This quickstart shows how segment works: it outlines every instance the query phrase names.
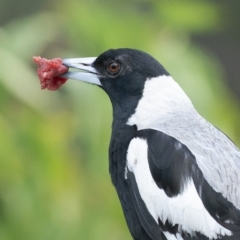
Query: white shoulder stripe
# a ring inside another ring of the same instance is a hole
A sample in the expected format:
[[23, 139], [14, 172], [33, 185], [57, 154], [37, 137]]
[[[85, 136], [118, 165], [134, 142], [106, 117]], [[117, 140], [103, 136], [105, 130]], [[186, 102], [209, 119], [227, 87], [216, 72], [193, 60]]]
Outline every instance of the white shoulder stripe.
[[[200, 232], [211, 239], [217, 238], [217, 235], [231, 235], [230, 231], [224, 228], [213, 219], [205, 208], [195, 188], [195, 186], [192, 180], [189, 181], [184, 192], [176, 197], [169, 198], [155, 183], [150, 171], [147, 158], [147, 148], [148, 148], [146, 140], [138, 138], [134, 138], [130, 143], [127, 155], [127, 170], [133, 172], [139, 189], [140, 194], [147, 207], [148, 210], [157, 223], [159, 218], [164, 224], [167, 220], [174, 225], [178, 224], [180, 229], [192, 235], [196, 231]], [[177, 239], [176, 236], [171, 234], [166, 236], [168, 240], [181, 239], [179, 234]]]

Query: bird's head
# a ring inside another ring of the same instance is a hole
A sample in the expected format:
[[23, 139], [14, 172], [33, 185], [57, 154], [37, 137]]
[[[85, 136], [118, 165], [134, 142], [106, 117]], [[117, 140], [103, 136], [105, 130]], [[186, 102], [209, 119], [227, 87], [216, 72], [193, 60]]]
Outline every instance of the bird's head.
[[172, 78], [159, 62], [147, 53], [135, 49], [123, 48], [124, 49], [108, 50], [96, 58], [86, 58], [64, 59], [63, 64], [70, 68], [74, 68], [78, 70], [74, 72], [70, 71], [62, 75], [64, 77], [79, 80], [97, 85], [103, 89], [107, 93], [111, 100], [113, 107], [113, 117], [130, 125], [136, 125], [138, 129], [149, 128], [154, 128], [162, 122], [176, 121], [179, 117], [187, 118], [195, 112], [194, 108], [190, 100], [181, 88]]
[[63, 75], [65, 77], [83, 81], [97, 85], [103, 89], [109, 96], [114, 106], [119, 104], [123, 106], [130, 103], [129, 101], [139, 100], [142, 95], [145, 83], [149, 79], [163, 75], [168, 75], [167, 71], [162, 66], [158, 61], [148, 54], [139, 50], [124, 48], [120, 49], [106, 51], [96, 58], [82, 58], [64, 59], [63, 64], [71, 68], [78, 69], [74, 72], [68, 72]]

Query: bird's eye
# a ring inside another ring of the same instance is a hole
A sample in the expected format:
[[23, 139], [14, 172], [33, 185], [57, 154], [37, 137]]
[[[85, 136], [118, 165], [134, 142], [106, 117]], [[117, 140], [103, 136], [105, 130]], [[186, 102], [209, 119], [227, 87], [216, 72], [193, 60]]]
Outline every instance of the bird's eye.
[[120, 68], [120, 63], [119, 63], [115, 61], [110, 61], [107, 65], [107, 69], [111, 74], [115, 74], [119, 72]]

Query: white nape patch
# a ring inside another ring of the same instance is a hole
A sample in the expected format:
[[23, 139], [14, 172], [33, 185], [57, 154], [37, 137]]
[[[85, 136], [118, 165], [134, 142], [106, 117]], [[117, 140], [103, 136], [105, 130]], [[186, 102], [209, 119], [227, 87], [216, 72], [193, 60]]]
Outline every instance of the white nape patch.
[[154, 78], [148, 79], [145, 84], [142, 99], [140, 100], [135, 112], [128, 120], [127, 124], [132, 125], [136, 124], [138, 127], [138, 129], [143, 129], [149, 127], [154, 128], [155, 125], [158, 126], [161, 119], [165, 120], [174, 117], [175, 120], [178, 114], [188, 113], [190, 108], [191, 112], [194, 108], [190, 100], [183, 91], [177, 83], [173, 80], [171, 76], [160, 76]]
[[[130, 143], [127, 155], [127, 169], [132, 172], [133, 172], [135, 177], [140, 194], [148, 210], [158, 224], [158, 217], [164, 224], [167, 220], [174, 225], [178, 224], [180, 229], [192, 235], [197, 231], [203, 234], [210, 239], [216, 239], [220, 235], [231, 235], [230, 231], [224, 228], [212, 218], [205, 208], [195, 188], [193, 181], [191, 179], [185, 186], [184, 192], [175, 197], [169, 198], [164, 191], [157, 187], [151, 174], [149, 167], [147, 156], [147, 150], [148, 148], [146, 140], [138, 138], [134, 138]], [[177, 236], [163, 232], [168, 240], [181, 240], [180, 235]]]

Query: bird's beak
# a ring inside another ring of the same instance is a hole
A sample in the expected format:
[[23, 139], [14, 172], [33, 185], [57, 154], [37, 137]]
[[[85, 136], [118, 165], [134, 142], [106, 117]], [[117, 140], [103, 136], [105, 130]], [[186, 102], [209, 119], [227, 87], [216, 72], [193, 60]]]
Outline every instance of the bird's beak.
[[78, 70], [80, 71], [69, 71], [61, 75], [61, 77], [68, 78], [76, 80], [78, 80], [94, 84], [101, 86], [102, 85], [99, 79], [100, 75], [93, 66], [94, 60], [95, 62], [96, 57], [90, 57], [88, 58], [78, 58], [64, 59], [62, 60], [63, 64], [64, 65], [70, 68], [73, 68]]

